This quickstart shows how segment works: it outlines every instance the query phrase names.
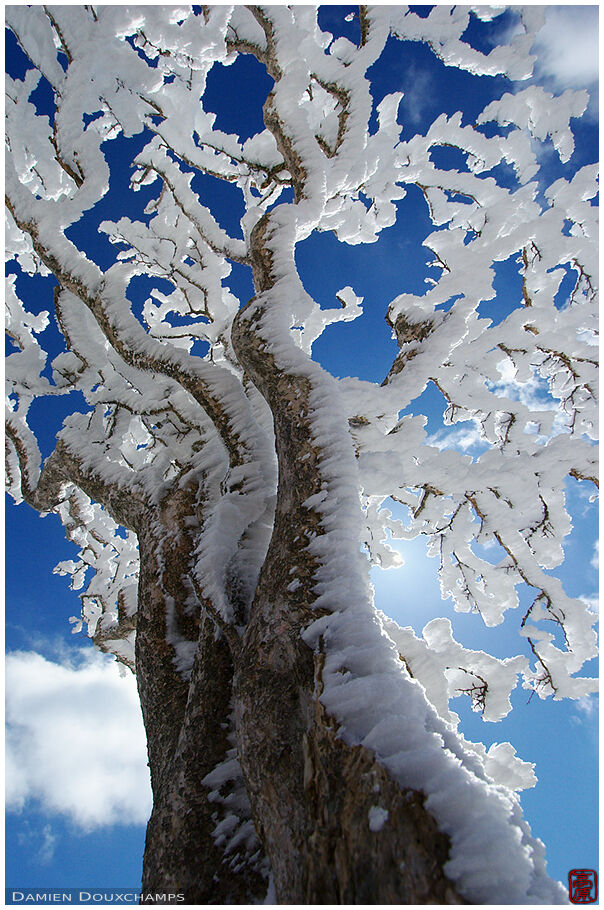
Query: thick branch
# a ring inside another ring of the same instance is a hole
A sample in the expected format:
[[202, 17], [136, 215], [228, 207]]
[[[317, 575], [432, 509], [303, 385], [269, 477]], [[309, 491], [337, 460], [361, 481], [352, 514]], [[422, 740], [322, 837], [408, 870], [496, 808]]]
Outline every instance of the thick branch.
[[228, 406], [228, 398], [235, 396], [236, 405], [249, 407], [238, 382], [230, 372], [213, 363], [198, 361], [192, 364], [189, 358], [180, 351], [161, 344], [148, 335], [128, 310], [121, 313], [119, 321], [103, 296], [104, 281], [99, 269], [88, 261], [88, 268], [96, 273], [97, 282], [94, 288], [72, 270], [62, 264], [46, 239], [42, 241], [38, 226], [35, 222], [20, 215], [18, 203], [7, 196], [7, 204], [18, 226], [31, 237], [35, 251], [43, 262], [53, 273], [62, 286], [80, 298], [94, 316], [103, 333], [114, 349], [129, 365], [150, 372], [160, 373], [178, 382], [204, 409], [214, 424], [227, 448], [231, 467], [238, 466], [250, 458], [235, 422], [240, 424], [241, 414], [235, 415]]
[[[73, 483], [79, 487], [93, 500], [99, 503], [108, 510], [117, 523], [131, 530], [137, 530], [144, 517], [147, 505], [140, 493], [132, 482], [120, 484], [103, 478], [101, 471], [86, 465], [81, 457], [72, 452], [63, 441], [59, 440], [54, 451], [44, 464], [37, 487], [29, 502], [40, 511], [52, 511], [60, 500], [62, 487], [67, 483]], [[122, 468], [124, 474], [131, 474], [126, 468]], [[112, 465], [112, 473], [115, 477], [115, 470]]]

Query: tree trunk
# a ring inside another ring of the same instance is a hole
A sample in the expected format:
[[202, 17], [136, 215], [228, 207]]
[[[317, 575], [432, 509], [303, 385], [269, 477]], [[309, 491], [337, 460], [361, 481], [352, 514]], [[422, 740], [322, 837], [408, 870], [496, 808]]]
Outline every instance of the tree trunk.
[[[143, 889], [185, 894], [190, 903], [243, 903], [261, 897], [261, 863], [253, 840], [234, 866], [214, 835], [215, 822], [207, 782], [229, 755], [228, 719], [233, 717], [238, 757], [257, 835], [270, 863], [277, 902], [303, 904], [384, 904], [463, 903], [443, 871], [449, 852], [449, 840], [425, 808], [422, 793], [401, 789], [369, 749], [344, 743], [320, 701], [324, 655], [313, 651], [302, 638], [304, 630], [322, 614], [314, 605], [318, 560], [307, 547], [308, 540], [326, 533], [318, 513], [304, 504], [327, 486], [322, 463], [327, 454], [313, 440], [311, 417], [314, 374], [320, 383], [320, 369], [299, 374], [277, 365], [260, 328], [265, 303], [256, 297], [235, 318], [231, 338], [239, 361], [267, 402], [272, 412], [278, 465], [278, 493], [272, 536], [242, 637], [230, 650], [224, 640], [216, 641], [211, 619], [202, 623], [187, 697], [181, 680], [176, 680], [165, 629], [166, 595], [181, 601], [192, 554], [183, 517], [192, 507], [176, 501], [164, 506], [161, 556], [155, 539], [141, 545], [141, 599], [137, 648], [141, 698], [148, 737], [154, 801], [145, 854]], [[269, 217], [263, 218], [252, 232], [255, 285], [260, 294], [273, 288]], [[165, 534], [178, 515], [178, 532]], [[370, 824], [376, 809], [383, 824]], [[292, 568], [298, 584], [292, 588]]]
[[[157, 513], [147, 515], [138, 530], [141, 563], [136, 648], [137, 677], [147, 735], [154, 804], [147, 831], [142, 892], [166, 896], [161, 902], [176, 903], [179, 893], [191, 904], [239, 904], [262, 900], [267, 888], [265, 855], [269, 858], [278, 903], [312, 903], [387, 904], [462, 903], [443, 871], [450, 845], [424, 807], [422, 794], [400, 789], [369, 749], [344, 743], [321, 703], [323, 654], [314, 652], [303, 642], [302, 631], [320, 614], [312, 608], [313, 557], [300, 544], [299, 534], [322, 533], [317, 514], [302, 505], [320, 486], [319, 452], [313, 446], [305, 418], [311, 386], [309, 379], [275, 373], [269, 379], [253, 376], [274, 410], [279, 470], [279, 488], [273, 535], [240, 648], [232, 649], [202, 605], [201, 618], [194, 610], [189, 577], [194, 556], [194, 492], [178, 491], [165, 499]], [[196, 643], [193, 667], [187, 680], [177, 668], [178, 653], [174, 643], [175, 638]], [[372, 831], [369, 812], [377, 806], [388, 811], [386, 822]], [[234, 773], [220, 773], [231, 765], [238, 771], [234, 736], [247, 794]], [[254, 369], [253, 333], [246, 332], [249, 370]], [[295, 564], [303, 584], [292, 593], [290, 569]]]
[[[200, 621], [190, 613], [191, 587], [186, 585], [193, 555], [192, 541], [184, 520], [190, 508], [181, 495], [164, 502], [159, 516], [151, 516], [139, 533], [140, 568], [136, 647], [137, 679], [147, 738], [154, 808], [147, 829], [142, 885], [144, 894], [169, 895], [159, 902], [177, 903], [176, 895], [184, 895], [188, 904], [241, 904], [266, 894], [266, 871], [263, 867], [263, 854], [254, 832], [245, 799], [242, 804], [231, 777], [214, 783], [206, 777], [230, 757], [234, 747], [230, 739], [230, 723], [233, 667], [228, 644], [211, 619], [202, 612]], [[179, 634], [197, 645], [189, 680], [177, 668], [178, 654], [169, 640]], [[239, 837], [219, 837], [215, 830], [226, 822], [226, 831]], [[168, 629], [168, 615], [177, 627]]]
[[[401, 790], [367, 748], [348, 745], [340, 738], [319, 700], [322, 690], [322, 654], [315, 655], [302, 639], [303, 630], [322, 614], [313, 608], [316, 562], [304, 545], [311, 535], [325, 534], [317, 513], [303, 506], [307, 499], [322, 490], [321, 452], [313, 442], [309, 417], [312, 380], [278, 368], [253, 326], [258, 316], [247, 310], [236, 319], [232, 336], [237, 355], [270, 405], [273, 414], [279, 473], [279, 480], [274, 529], [244, 637], [241, 657], [235, 669], [236, 727], [239, 753], [258, 833], [270, 860], [278, 903], [330, 903], [462, 903], [443, 871], [450, 844], [424, 807], [422, 793]], [[380, 830], [370, 830], [369, 811], [376, 806], [387, 809], [387, 820]], [[292, 566], [300, 585], [291, 591]]]
[[[449, 849], [448, 837], [437, 830], [434, 820], [424, 808], [422, 794], [400, 788], [367, 748], [348, 745], [338, 738], [336, 728], [320, 703], [322, 662], [303, 641], [300, 634], [305, 611], [288, 612], [287, 605], [276, 592], [271, 593], [271, 568], [280, 564], [280, 546], [276, 542], [255, 603], [257, 619], [248, 633], [236, 681], [237, 727], [238, 747], [258, 832], [270, 859], [278, 902], [302, 904], [387, 904], [462, 903], [443, 871]], [[381, 830], [370, 830], [370, 810], [377, 806], [387, 808], [388, 818]]]

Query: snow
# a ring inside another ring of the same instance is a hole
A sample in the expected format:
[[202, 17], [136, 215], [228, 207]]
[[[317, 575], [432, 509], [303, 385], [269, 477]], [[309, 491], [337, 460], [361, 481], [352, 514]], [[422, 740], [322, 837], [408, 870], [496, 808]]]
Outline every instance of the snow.
[[373, 806], [368, 810], [369, 827], [371, 831], [375, 833], [381, 831], [388, 819], [390, 813], [385, 809], [378, 806]]
[[[131, 7], [53, 7], [53, 22], [41, 8], [10, 7], [7, 20], [34, 65], [22, 80], [9, 78], [7, 92], [7, 254], [18, 274], [7, 277], [8, 328], [16, 349], [7, 360], [10, 489], [16, 501], [30, 497], [40, 477], [41, 457], [29, 413], [33, 400], [81, 392], [87, 409], [68, 416], [58, 436], [83, 476], [143, 506], [159, 542], [178, 531], [158, 517], [177, 494], [194, 488], [197, 498], [183, 526], [195, 544], [187, 608], [210, 604], [217, 621], [242, 631], [271, 536], [278, 485], [272, 414], [238, 361], [230, 336], [236, 314], [280, 373], [308, 387], [307, 442], [319, 456], [316, 491], [302, 503], [315, 525], [300, 542], [316, 566], [311, 585], [290, 566], [287, 592], [306, 597], [319, 616], [304, 632], [305, 642], [324, 653], [322, 702], [346, 742], [370, 747], [401, 786], [422, 791], [438, 826], [452, 838], [447, 873], [469, 902], [564, 903], [564, 893], [546, 876], [543, 849], [522, 818], [516, 791], [534, 785], [535, 773], [508, 742], [486, 747], [464, 740], [448, 702], [464, 691], [487, 722], [507, 715], [515, 685], [556, 699], [585, 697], [595, 682], [577, 675], [596, 652], [595, 616], [580, 599], [570, 598], [551, 570], [560, 564], [571, 523], [563, 495], [565, 477], [595, 477], [596, 399], [596, 166], [574, 168], [548, 186], [542, 166], [548, 141], [564, 167], [574, 154], [573, 122], [587, 107], [585, 91], [552, 94], [536, 84], [504, 93], [466, 126], [461, 112], [438, 116], [426, 132], [403, 139], [397, 119], [402, 92], [387, 93], [377, 107], [378, 127], [368, 135], [373, 103], [367, 73], [391, 36], [426, 43], [445, 64], [479, 75], [525, 80], [532, 74], [534, 36], [544, 20], [540, 7], [513, 8], [514, 25], [486, 55], [463, 40], [471, 19], [496, 20], [501, 8], [435, 6], [426, 17], [398, 7], [370, 7], [364, 46], [321, 32], [310, 7], [270, 7], [271, 41], [248, 8], [210, 7], [202, 29], [191, 8]], [[315, 232], [332, 231], [342, 244], [372, 243], [397, 220], [397, 203], [420, 188], [432, 229], [424, 244], [433, 254], [433, 276], [422, 295], [409, 293], [403, 281], [387, 312], [401, 354], [383, 385], [333, 377], [311, 359], [313, 344], [328, 326], [356, 319], [372, 304], [347, 284], [326, 309], [308, 295], [295, 268], [295, 245]], [[138, 559], [136, 536], [72, 483], [66, 483], [56, 510], [80, 552], [57, 567], [82, 594], [82, 616], [73, 623], [125, 663], [133, 665]], [[387, 568], [401, 563], [390, 538], [409, 539], [422, 534], [440, 563], [441, 588], [461, 612], [477, 612], [493, 628], [519, 607], [518, 585], [533, 588], [534, 600], [519, 625], [524, 653], [502, 659], [457, 643], [448, 619], [431, 619], [419, 636], [375, 610], [368, 572], [371, 563]], [[213, 65], [233, 63], [238, 43], [272, 57], [273, 88], [263, 130], [247, 140], [221, 130], [203, 104], [207, 76]], [[115, 262], [104, 271], [78, 248], [70, 229], [107, 194], [111, 177], [106, 150], [117, 136], [141, 138], [130, 185], [152, 195], [143, 213], [101, 222], [100, 229], [115, 246]], [[254, 837], [235, 749], [205, 780], [217, 805], [214, 836], [228, 854]], [[19, 275], [49, 276], [52, 270], [62, 284], [54, 309], [66, 346], [47, 362], [48, 310], [32, 313], [19, 298]], [[251, 266], [253, 230], [263, 218], [271, 281], [244, 308], [227, 285], [233, 265]], [[193, 188], [198, 170], [239, 190], [245, 205], [239, 237], [231, 236]], [[517, 301], [499, 322], [489, 317], [498, 263], [513, 263], [518, 277]], [[196, 646], [177, 630], [176, 605], [166, 597], [166, 626], [177, 669], [188, 678]], [[429, 437], [424, 417], [408, 412], [431, 383], [446, 400], [443, 430]], [[462, 151], [465, 167], [448, 171], [433, 163], [430, 152], [445, 145]], [[29, 100], [44, 78], [57, 105], [53, 124]], [[368, 812], [368, 830], [378, 833], [388, 821], [388, 809], [375, 804]], [[139, 317], [130, 305], [138, 279], [152, 283]], [[564, 302], [557, 299], [567, 270], [577, 281]], [[392, 518], [390, 496], [406, 507], [406, 518]], [[297, 201], [283, 202], [282, 193], [294, 181]], [[207, 353], [192, 357], [195, 343], [206, 342]], [[565, 646], [549, 630], [556, 622]], [[56, 52], [69, 58], [64, 73]]]
[[[222, 847], [227, 861], [235, 870], [242, 862], [251, 863], [268, 881], [268, 891], [270, 895], [272, 883], [266, 861], [263, 856], [251, 816], [251, 810], [235, 746], [228, 750], [225, 759], [220, 762], [204, 777], [202, 782], [209, 792], [208, 801], [216, 807], [211, 817], [215, 825], [212, 835], [217, 845]], [[232, 712], [228, 720], [231, 727], [229, 739], [234, 744], [233, 716]]]
[[589, 97], [585, 90], [575, 92], [568, 90], [556, 98], [539, 86], [533, 86], [515, 94], [505, 93], [498, 102], [493, 102], [486, 107], [480, 116], [478, 122], [482, 123], [493, 120], [502, 125], [512, 124], [528, 129], [533, 137], [543, 141], [549, 136], [562, 162], [568, 161], [574, 150], [574, 140], [569, 121], [582, 115], [586, 109]]

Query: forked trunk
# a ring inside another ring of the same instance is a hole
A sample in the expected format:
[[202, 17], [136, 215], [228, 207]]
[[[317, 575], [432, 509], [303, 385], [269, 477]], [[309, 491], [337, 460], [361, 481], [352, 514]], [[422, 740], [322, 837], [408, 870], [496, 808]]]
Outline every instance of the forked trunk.
[[[312, 380], [270, 369], [272, 362], [249, 327], [232, 335], [239, 356], [273, 410], [280, 480], [273, 534], [240, 646], [227, 641], [202, 606], [200, 626], [191, 609], [192, 590], [187, 584], [194, 556], [193, 534], [189, 530], [195, 495], [179, 491], [138, 531], [141, 563], [137, 636], [137, 675], [148, 739], [154, 806], [148, 827], [143, 876], [143, 893], [164, 895], [163, 902], [177, 903], [180, 894], [191, 904], [238, 904], [264, 900], [269, 857], [277, 903], [417, 904], [462, 902], [444, 872], [450, 845], [424, 807], [422, 793], [401, 789], [369, 749], [344, 743], [322, 703], [324, 650], [313, 651], [304, 641], [303, 632], [322, 612], [313, 607], [317, 561], [303, 541], [324, 533], [318, 513], [303, 504], [322, 488], [321, 453], [313, 441], [308, 419]], [[196, 642], [194, 663], [187, 683], [178, 670], [179, 641]]]
[[[238, 356], [269, 404], [273, 415], [279, 470], [279, 484], [273, 534], [256, 593], [235, 674], [236, 731], [240, 758], [258, 833], [270, 860], [278, 903], [416, 904], [462, 902], [442, 869], [448, 858], [449, 843], [424, 807], [422, 794], [400, 788], [367, 748], [345, 744], [321, 703], [323, 658], [305, 643], [301, 633], [322, 614], [314, 608], [316, 560], [304, 545], [314, 536], [324, 534], [318, 515], [304, 504], [323, 489], [320, 448], [314, 444], [309, 420], [311, 379], [277, 369], [243, 311], [235, 324], [232, 337]], [[372, 823], [372, 812], [382, 807], [388, 815], [377, 813], [383, 824]]]

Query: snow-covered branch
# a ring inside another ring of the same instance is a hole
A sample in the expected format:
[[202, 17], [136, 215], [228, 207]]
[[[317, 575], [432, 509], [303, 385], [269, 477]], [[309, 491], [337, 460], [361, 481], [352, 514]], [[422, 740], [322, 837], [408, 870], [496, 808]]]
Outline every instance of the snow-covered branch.
[[[156, 802], [148, 840], [155, 865], [169, 862], [170, 811], [183, 816], [181, 857], [203, 841], [218, 866], [246, 880], [217, 892], [227, 903], [257, 895], [267, 851], [280, 896], [322, 897], [314, 852], [334, 853], [319, 805], [344, 818], [345, 792], [361, 801], [362, 781], [372, 777], [396, 800], [411, 798], [424, 833], [435, 825], [451, 858], [426, 893], [407, 878], [425, 859], [388, 860], [386, 895], [520, 903], [559, 900], [512, 792], [535, 783], [534, 773], [507, 743], [487, 749], [463, 739], [448, 703], [462, 693], [491, 722], [507, 715], [517, 683], [542, 696], [579, 698], [594, 690], [594, 680], [576, 675], [596, 654], [595, 615], [584, 600], [569, 597], [556, 574], [572, 524], [565, 496], [569, 483], [597, 483], [597, 174], [595, 165], [575, 165], [574, 124], [589, 103], [584, 90], [555, 95], [531, 79], [535, 33], [544, 19], [539, 8], [510, 8], [498, 42], [484, 53], [467, 36], [474, 26], [495, 23], [504, 9], [363, 7], [346, 17], [352, 39], [321, 28], [323, 13], [307, 6], [131, 7], [10, 7], [7, 20], [27, 58], [24, 77], [7, 80], [7, 330], [13, 349], [7, 360], [7, 469], [13, 498], [60, 517], [79, 554], [56, 568], [83, 594], [79, 628], [138, 674]], [[382, 298], [378, 254], [373, 285], [359, 293], [350, 277], [314, 300], [297, 267], [301, 244], [319, 233], [345, 245], [378, 244], [383, 231], [405, 231], [407, 212], [420, 212], [430, 227], [416, 241], [430, 251], [423, 293], [416, 292], [405, 251], [384, 308], [396, 352], [383, 367], [384, 383], [332, 376], [313, 356], [313, 346], [328, 326], [366, 318]], [[368, 568], [401, 564], [394, 542], [421, 536], [440, 563], [441, 594], [494, 629], [517, 610], [521, 653], [502, 659], [456, 642], [449, 619], [431, 618], [419, 634], [375, 610]], [[421, 133], [399, 125], [403, 93], [371, 84], [382, 57], [398, 42], [422, 42], [441, 64], [497, 80], [481, 113], [442, 113]], [[240, 136], [213, 111], [214, 82], [244, 57], [273, 83], [256, 102], [262, 124]], [[362, 869], [391, 849], [372, 794], [367, 808], [373, 840], [352, 833], [345, 849], [367, 851]], [[49, 458], [39, 411], [59, 398], [67, 412]], [[201, 783], [196, 762], [204, 735], [212, 758]], [[306, 884], [287, 889], [303, 866]], [[306, 845], [303, 861], [290, 844]]]

